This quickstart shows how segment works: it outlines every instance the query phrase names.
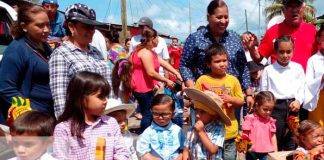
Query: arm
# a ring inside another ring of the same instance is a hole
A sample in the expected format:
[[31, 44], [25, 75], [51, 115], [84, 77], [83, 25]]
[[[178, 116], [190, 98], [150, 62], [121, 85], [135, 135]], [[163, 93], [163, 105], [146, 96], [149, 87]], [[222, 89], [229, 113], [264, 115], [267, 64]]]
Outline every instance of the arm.
[[295, 97], [296, 101], [295, 99], [293, 102], [291, 102], [289, 106], [290, 106], [291, 111], [296, 112], [298, 112], [302, 103], [303, 103], [304, 98], [305, 86], [305, 76], [304, 71], [301, 67], [300, 65], [299, 71], [300, 70], [297, 77], [296, 76], [296, 81], [297, 79], [299, 83], [298, 84], [299, 86], [296, 94]]
[[50, 82], [50, 86], [54, 102], [54, 112], [57, 119], [62, 113], [63, 113], [65, 104], [66, 92], [67, 86], [69, 81], [68, 72], [68, 65], [64, 57], [60, 54], [58, 50], [56, 49], [52, 54], [50, 59], [49, 62], [49, 68]]
[[246, 46], [250, 53], [251, 57], [252, 58], [254, 62], [259, 63], [263, 58], [259, 53], [255, 46], [254, 41], [255, 41], [255, 37], [253, 35], [249, 34], [244, 34], [242, 38], [242, 41], [245, 46]]
[[232, 80], [233, 86], [233, 88], [231, 88], [230, 94], [220, 94], [219, 96], [223, 99], [224, 103], [228, 103], [232, 104], [232, 107], [241, 107], [244, 103], [244, 99], [240, 83], [234, 76]]
[[146, 49], [142, 49], [138, 54], [139, 54], [139, 58], [140, 58], [144, 67], [145, 71], [148, 75], [154, 79], [159, 81], [164, 82], [169, 86], [171, 86], [175, 84], [170, 80], [164, 77], [163, 77], [157, 72], [154, 69], [153, 59], [151, 51], [150, 51]]
[[68, 157], [69, 157], [69, 149], [70, 151], [69, 139], [70, 135], [69, 134], [69, 130], [65, 129], [62, 123], [61, 123], [57, 125], [56, 126], [54, 132], [53, 152], [53, 156], [58, 159], [64, 159]]
[[179, 69], [182, 77], [187, 87], [193, 87], [194, 85], [194, 81], [195, 79], [193, 73], [191, 69], [192, 68], [194, 64], [193, 64], [195, 57], [195, 49], [196, 47], [192, 45], [196, 45], [195, 42], [195, 40], [192, 35], [189, 35], [189, 36], [186, 40], [180, 61]]
[[25, 74], [27, 71], [27, 66], [28, 61], [24, 52], [23, 48], [18, 46], [9, 46], [4, 53], [4, 54], [3, 58], [1, 62], [0, 73], [1, 76], [0, 81], [0, 95], [5, 99], [8, 104], [11, 104], [11, 98], [14, 96], [18, 96], [25, 97], [22, 92], [18, 91], [18, 89], [24, 79]]
[[158, 57], [160, 64], [160, 65], [168, 71], [174, 74], [174, 76], [175, 74], [177, 78], [182, 81], [182, 79], [180, 73], [175, 69], [174, 69], [172, 65], [171, 65], [166, 61], [160, 57]]
[[189, 160], [189, 149], [190, 148], [186, 147], [183, 152], [183, 156], [182, 154], [183, 160]]
[[277, 144], [277, 140], [276, 135], [274, 132], [271, 139], [273, 146], [274, 144], [275, 149], [274, 150], [276, 153], [278, 151]]
[[194, 128], [195, 126], [195, 131], [199, 137], [202, 142], [203, 145], [209, 153], [214, 154], [218, 151], [218, 146], [217, 146], [214, 144], [212, 142], [209, 138], [204, 130], [204, 125], [202, 121], [200, 120], [198, 120], [195, 125]]

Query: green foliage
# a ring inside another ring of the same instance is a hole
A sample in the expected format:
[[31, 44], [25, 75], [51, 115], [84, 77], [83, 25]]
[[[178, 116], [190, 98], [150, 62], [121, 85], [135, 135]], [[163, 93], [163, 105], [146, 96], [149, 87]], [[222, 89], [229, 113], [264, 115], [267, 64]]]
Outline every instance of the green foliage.
[[[271, 0], [273, 3], [269, 6], [265, 8], [264, 12], [266, 17], [266, 21], [268, 22], [274, 17], [278, 15], [282, 14], [282, 12], [284, 5], [282, 4], [282, 0]], [[316, 9], [313, 6], [309, 5], [315, 1], [316, 0], [305, 0], [306, 4], [306, 8], [304, 16], [305, 21], [310, 23], [314, 23], [316, 20], [316, 16], [315, 18], [316, 13]]]

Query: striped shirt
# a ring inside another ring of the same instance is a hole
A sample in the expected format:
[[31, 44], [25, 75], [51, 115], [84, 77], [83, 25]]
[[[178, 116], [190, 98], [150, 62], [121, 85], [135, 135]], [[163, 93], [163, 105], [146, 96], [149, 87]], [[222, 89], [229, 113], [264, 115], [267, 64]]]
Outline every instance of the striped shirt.
[[218, 150], [216, 154], [212, 155], [209, 155], [207, 149], [203, 146], [202, 142], [198, 136], [193, 132], [193, 128], [190, 128], [188, 132], [187, 133], [187, 138], [185, 142], [185, 147], [189, 148], [190, 155], [190, 159], [199, 160], [221, 160], [223, 159], [222, 152], [223, 147], [225, 138], [225, 132], [224, 125], [220, 122], [215, 122], [213, 121], [205, 125], [205, 131], [208, 137], [214, 145], [218, 146]]
[[130, 159], [130, 155], [123, 141], [121, 141], [122, 136], [120, 130], [118, 123], [115, 119], [107, 116], [103, 116], [98, 118], [96, 122], [91, 125], [86, 125], [83, 134], [84, 139], [72, 137], [71, 130], [71, 121], [67, 121], [59, 123], [55, 128], [54, 133], [53, 156], [58, 159], [63, 160], [63, 159], [86, 160], [91, 160], [95, 159], [96, 143], [98, 137], [102, 137], [106, 139], [105, 156], [105, 160], [111, 160], [115, 159], [122, 160]]
[[110, 85], [111, 83], [111, 70], [112, 68], [107, 65], [103, 57], [99, 51], [94, 47], [90, 46], [89, 52], [85, 52], [68, 41], [64, 41], [63, 45], [54, 50], [50, 58], [49, 63], [50, 85], [51, 90], [54, 101], [54, 108], [55, 116], [58, 117], [63, 113], [65, 104], [66, 92], [68, 84], [73, 75], [78, 72], [83, 71], [88, 71], [97, 73], [101, 75], [107, 79]]

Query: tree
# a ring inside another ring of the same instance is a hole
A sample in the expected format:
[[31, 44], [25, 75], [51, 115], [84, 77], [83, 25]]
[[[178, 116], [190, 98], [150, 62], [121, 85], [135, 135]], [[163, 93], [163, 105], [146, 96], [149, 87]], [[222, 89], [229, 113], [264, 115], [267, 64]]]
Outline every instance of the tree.
[[[266, 7], [264, 11], [266, 17], [266, 21], [268, 22], [274, 17], [278, 15], [282, 15], [282, 11], [284, 6], [282, 2], [282, 0], [272, 0], [273, 2], [270, 6]], [[312, 6], [310, 5], [314, 0], [305, 0], [306, 6], [304, 17], [305, 21], [311, 23], [315, 22], [316, 20], [316, 16], [315, 18], [316, 13], [316, 9]]]

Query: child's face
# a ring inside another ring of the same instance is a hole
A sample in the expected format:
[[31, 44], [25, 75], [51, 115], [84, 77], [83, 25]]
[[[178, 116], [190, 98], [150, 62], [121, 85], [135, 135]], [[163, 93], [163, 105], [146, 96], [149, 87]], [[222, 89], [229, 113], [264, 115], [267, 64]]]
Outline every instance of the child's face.
[[88, 114], [91, 115], [99, 116], [102, 115], [105, 109], [107, 103], [107, 99], [106, 96], [103, 95], [102, 96], [100, 91], [99, 91], [95, 93], [87, 96], [85, 100], [85, 104], [86, 108], [85, 109]]
[[19, 159], [24, 160], [34, 160], [38, 159], [46, 152], [47, 148], [50, 144], [50, 140], [49, 139], [45, 140], [40, 137], [28, 135], [25, 132], [23, 135], [15, 136], [12, 137], [12, 143], [13, 149], [15, 153]]
[[270, 117], [275, 104], [272, 102], [265, 102], [261, 105], [255, 104], [257, 105], [256, 110], [258, 115], [264, 118], [268, 118]]
[[226, 73], [228, 66], [228, 58], [226, 54], [221, 54], [223, 55], [215, 55], [211, 57], [211, 61], [208, 65], [208, 66], [211, 70], [212, 74], [218, 76], [222, 76], [226, 75]]
[[213, 116], [208, 113], [205, 111], [201, 109], [196, 108], [195, 111], [196, 122], [197, 120], [201, 120], [205, 125], [209, 123], [213, 120], [215, 119], [215, 115]]
[[313, 132], [308, 133], [305, 135], [301, 137], [301, 140], [304, 145], [305, 149], [309, 150], [314, 148], [315, 147], [324, 143], [324, 138], [323, 140], [324, 133], [323, 128], [318, 128], [312, 131]]
[[323, 53], [324, 49], [324, 31], [322, 31], [319, 37], [316, 38], [317, 42], [320, 46], [320, 49]]
[[128, 121], [126, 115], [126, 111], [124, 110], [120, 110], [118, 111], [112, 112], [107, 115], [113, 117], [117, 120], [117, 121], [120, 127], [121, 133], [125, 133], [125, 131], [127, 124]]
[[289, 63], [293, 55], [293, 45], [290, 41], [288, 42], [282, 42], [278, 44], [277, 56], [278, 57], [277, 60], [279, 64], [283, 66], [287, 66]]
[[167, 104], [160, 105], [156, 105], [152, 107], [152, 109], [153, 121], [157, 124], [162, 127], [168, 125], [172, 118], [174, 114], [174, 111], [172, 110], [171, 103], [167, 103]]

